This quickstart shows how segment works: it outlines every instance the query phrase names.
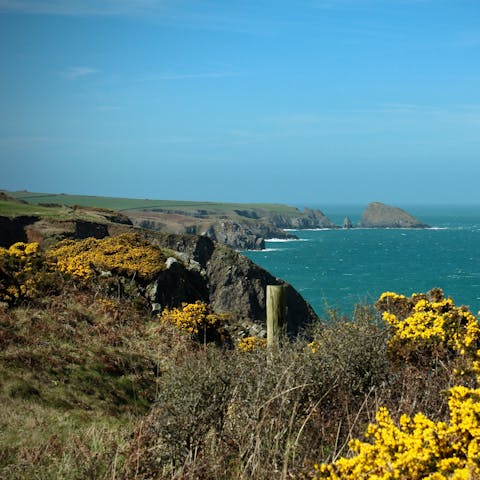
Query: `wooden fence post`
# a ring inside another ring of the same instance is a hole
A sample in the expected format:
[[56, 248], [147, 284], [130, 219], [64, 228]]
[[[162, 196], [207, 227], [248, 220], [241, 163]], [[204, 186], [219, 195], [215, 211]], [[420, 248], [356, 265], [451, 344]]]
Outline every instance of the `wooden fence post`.
[[267, 326], [267, 345], [269, 348], [279, 344], [279, 341], [284, 332], [286, 325], [287, 306], [286, 301], [286, 287], [283, 285], [267, 285], [266, 294]]

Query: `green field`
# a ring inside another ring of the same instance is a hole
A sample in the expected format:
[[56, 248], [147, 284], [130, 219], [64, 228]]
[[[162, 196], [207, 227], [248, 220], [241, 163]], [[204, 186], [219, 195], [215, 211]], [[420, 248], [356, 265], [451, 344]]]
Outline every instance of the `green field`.
[[32, 204], [54, 204], [71, 206], [75, 205], [106, 208], [119, 211], [160, 209], [167, 210], [178, 210], [189, 212], [204, 210], [206, 213], [215, 215], [232, 213], [235, 210], [251, 210], [285, 214], [298, 215], [298, 210], [294, 207], [280, 204], [240, 203], [200, 202], [190, 201], [168, 200], [137, 199], [112, 197], [94, 196], [59, 194], [44, 193], [21, 191], [14, 192], [6, 192], [9, 196], [24, 200]]
[[63, 206], [51, 207], [36, 205], [17, 203], [12, 201], [0, 200], [0, 214], [12, 217], [23, 215], [27, 215], [47, 217], [58, 218], [71, 218], [72, 216], [71, 210], [67, 209]]

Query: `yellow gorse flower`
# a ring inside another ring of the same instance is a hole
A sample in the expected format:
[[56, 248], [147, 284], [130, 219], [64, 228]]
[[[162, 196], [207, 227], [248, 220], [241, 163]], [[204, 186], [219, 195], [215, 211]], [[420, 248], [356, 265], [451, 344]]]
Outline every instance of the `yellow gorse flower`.
[[475, 356], [477, 350], [480, 343], [480, 328], [476, 317], [464, 307], [457, 307], [451, 298], [443, 298], [443, 292], [435, 290], [428, 294], [436, 299], [428, 298], [428, 295], [413, 295], [409, 298], [390, 292], [386, 292], [382, 294], [376, 304], [377, 308], [383, 312], [383, 320], [392, 328], [393, 334], [389, 344], [391, 351], [399, 354], [403, 351], [404, 353], [425, 348], [445, 349], [456, 354]]
[[0, 301], [12, 303], [21, 298], [27, 298], [34, 295], [37, 287], [36, 279], [31, 274], [34, 264], [39, 258], [39, 246], [37, 242], [28, 243], [20, 242], [16, 242], [7, 249], [0, 247], [0, 267], [4, 277], [2, 282], [0, 282]]
[[182, 303], [182, 308], [164, 309], [160, 316], [161, 321], [171, 323], [180, 329], [192, 334], [197, 335], [205, 330], [218, 328], [223, 323], [223, 317], [212, 312], [209, 306], [205, 302], [197, 301], [194, 303]]
[[356, 455], [350, 458], [342, 458], [333, 463], [314, 466], [316, 479], [336, 479], [349, 480], [376, 479], [380, 480], [401, 479], [434, 479], [439, 480], [480, 478], [480, 390], [457, 386], [450, 389], [449, 411], [450, 417], [448, 422], [433, 422], [422, 413], [418, 413], [412, 418], [402, 414], [398, 423], [394, 422], [387, 409], [382, 407], [377, 411], [376, 422], [368, 427], [366, 435], [367, 441], [352, 440], [349, 447]]
[[165, 257], [159, 248], [149, 243], [139, 235], [129, 233], [102, 239], [89, 238], [82, 241], [64, 240], [48, 251], [49, 258], [55, 262], [58, 269], [75, 277], [86, 280], [93, 278], [98, 271], [112, 271], [129, 276], [136, 275], [141, 278], [149, 279], [165, 268]]
[[[366, 441], [352, 440], [349, 445], [354, 456], [340, 459], [330, 464], [314, 465], [314, 479], [349, 480], [387, 480], [394, 479], [417, 480], [421, 479], [436, 480], [470, 480], [480, 478], [480, 389], [458, 385], [449, 389], [449, 418], [447, 422], [434, 422], [420, 412], [413, 416], [401, 415], [398, 422], [394, 421], [387, 408], [381, 406], [376, 413], [376, 422], [369, 425], [366, 432]], [[391, 349], [398, 352], [401, 345], [405, 351], [431, 346], [442, 347], [472, 363], [471, 371], [480, 373], [479, 350], [480, 331], [477, 318], [463, 307], [456, 307], [452, 299], [444, 299], [441, 291], [437, 290], [425, 295], [413, 295], [409, 298], [390, 292], [383, 293], [376, 305], [383, 312], [383, 319], [392, 328]]]
[[249, 337], [245, 337], [239, 340], [237, 347], [240, 351], [247, 352], [254, 351], [258, 349], [265, 348], [267, 345], [267, 339], [254, 336]]

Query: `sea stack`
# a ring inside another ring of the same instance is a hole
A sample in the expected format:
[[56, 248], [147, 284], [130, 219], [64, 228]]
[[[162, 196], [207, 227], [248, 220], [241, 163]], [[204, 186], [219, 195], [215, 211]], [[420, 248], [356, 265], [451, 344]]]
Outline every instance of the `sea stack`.
[[363, 214], [359, 224], [360, 227], [369, 228], [428, 228], [429, 226], [425, 224], [400, 208], [391, 206], [378, 202], [373, 202], [368, 205]]
[[353, 225], [350, 218], [347, 216], [346, 216], [343, 223], [343, 228], [345, 229], [349, 229], [353, 228]]

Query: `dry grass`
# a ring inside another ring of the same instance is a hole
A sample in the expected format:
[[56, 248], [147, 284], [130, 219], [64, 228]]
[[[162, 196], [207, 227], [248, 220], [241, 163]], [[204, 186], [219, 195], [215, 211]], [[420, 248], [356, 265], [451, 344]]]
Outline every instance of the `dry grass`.
[[248, 352], [201, 344], [173, 326], [152, 317], [136, 294], [122, 297], [96, 284], [86, 286], [66, 281], [55, 291], [9, 309], [0, 309], [0, 479], [108, 479], [112, 480], [195, 479], [305, 479], [311, 474], [313, 462], [330, 462], [347, 453], [350, 438], [361, 438], [367, 424], [372, 421], [379, 406], [386, 406], [394, 416], [422, 411], [435, 421], [446, 418], [446, 392], [452, 384], [457, 360], [448, 358], [441, 361], [424, 359], [420, 363], [398, 362], [387, 349], [388, 334], [375, 311], [368, 307], [358, 308], [353, 319], [331, 318], [295, 340], [270, 351], [261, 348]]

